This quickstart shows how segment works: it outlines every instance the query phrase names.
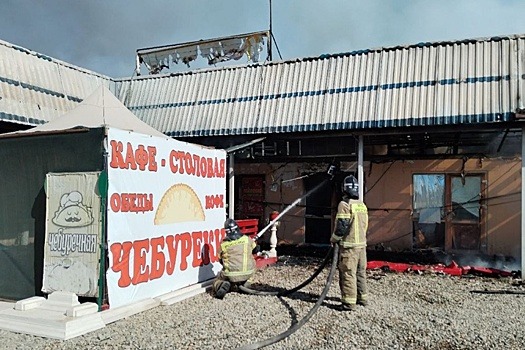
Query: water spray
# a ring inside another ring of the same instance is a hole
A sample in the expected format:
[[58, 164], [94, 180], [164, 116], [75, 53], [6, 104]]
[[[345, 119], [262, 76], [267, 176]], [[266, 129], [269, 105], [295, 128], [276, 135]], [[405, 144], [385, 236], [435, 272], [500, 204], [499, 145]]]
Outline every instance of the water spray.
[[258, 239], [284, 215], [299, 203], [304, 197], [300, 197], [282, 211], [279, 215], [269, 222], [269, 224], [265, 227], [256, 235], [255, 239]]
[[269, 222], [267, 226], [262, 229], [255, 237], [255, 240], [259, 239], [266, 231], [270, 228], [283, 216], [294, 207], [302, 200], [312, 193], [319, 189], [327, 180], [333, 180], [334, 177], [339, 168], [338, 164], [333, 163], [328, 166], [327, 172], [328, 178], [321, 182], [315, 187], [309, 191], [301, 197], [297, 198], [294, 202], [289, 205], [275, 218]]

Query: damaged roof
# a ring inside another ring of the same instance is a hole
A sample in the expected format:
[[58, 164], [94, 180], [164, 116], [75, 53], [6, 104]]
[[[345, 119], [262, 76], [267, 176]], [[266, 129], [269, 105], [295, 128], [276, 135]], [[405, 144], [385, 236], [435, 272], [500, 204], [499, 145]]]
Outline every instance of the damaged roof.
[[449, 42], [425, 43], [410, 46], [383, 48], [285, 61], [203, 70], [177, 74], [140, 77], [132, 80], [121, 80], [116, 82], [120, 97], [133, 112], [152, 126], [171, 136], [180, 137], [234, 135], [371, 129], [375, 128], [490, 123], [511, 120], [516, 110], [521, 107], [520, 93], [523, 89], [524, 51], [524, 35]]
[[391, 127], [433, 126], [467, 124], [499, 123], [513, 120], [514, 114], [523, 108], [520, 95], [524, 87], [524, 52], [525, 34], [512, 36], [429, 43], [366, 50], [290, 60], [241, 65], [162, 75], [153, 75], [121, 79], [112, 79], [4, 42], [0, 42], [0, 120], [36, 125], [49, 121], [68, 111], [102, 84], [110, 88], [125, 105], [143, 121], [166, 135], [177, 137], [219, 136], [314, 131], [352, 131]]

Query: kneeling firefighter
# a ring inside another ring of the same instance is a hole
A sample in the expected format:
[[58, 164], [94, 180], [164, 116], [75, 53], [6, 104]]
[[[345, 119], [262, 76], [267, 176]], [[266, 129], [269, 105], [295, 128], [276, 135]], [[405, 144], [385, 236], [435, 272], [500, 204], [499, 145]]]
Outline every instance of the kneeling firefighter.
[[251, 250], [256, 249], [256, 244], [248, 235], [243, 235], [236, 221], [232, 219], [226, 219], [224, 226], [226, 235], [220, 245], [219, 252], [219, 260], [223, 267], [222, 271], [216, 277], [212, 286], [212, 293], [216, 298], [221, 299], [230, 291], [236, 291], [239, 285], [244, 285], [254, 274], [256, 270], [256, 263]]
[[344, 179], [342, 187], [343, 197], [339, 204], [334, 225], [334, 231], [331, 237], [332, 244], [339, 244], [339, 259], [338, 263], [339, 273], [339, 284], [341, 292], [341, 310], [356, 310], [356, 303], [365, 306], [367, 302], [366, 269], [367, 262], [366, 251], [366, 235], [368, 227], [368, 211], [366, 206], [359, 198], [359, 185], [357, 180], [353, 175], [349, 175]]

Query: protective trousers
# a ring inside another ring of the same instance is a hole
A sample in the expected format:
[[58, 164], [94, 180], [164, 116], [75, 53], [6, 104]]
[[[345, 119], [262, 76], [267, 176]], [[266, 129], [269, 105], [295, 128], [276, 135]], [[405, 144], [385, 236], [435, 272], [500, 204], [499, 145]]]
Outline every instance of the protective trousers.
[[250, 287], [251, 283], [251, 279], [250, 279], [246, 281], [232, 282], [227, 276], [226, 277], [223, 271], [222, 271], [217, 274], [212, 284], [212, 295], [216, 296], [217, 295], [217, 291], [222, 288], [225, 282], [229, 282], [230, 284], [230, 288], [228, 288], [228, 292], [237, 292], [239, 289], [239, 285], [243, 285], [247, 287]]
[[228, 281], [228, 278], [225, 276], [224, 275], [222, 271], [218, 273], [213, 282], [212, 287], [212, 295], [214, 295], [214, 297], [219, 289], [220, 289], [224, 282]]
[[352, 248], [348, 248], [340, 247], [339, 261], [338, 265], [339, 271], [339, 284], [340, 286], [342, 303], [347, 304], [355, 304], [359, 302], [366, 302], [367, 295], [366, 276], [366, 267], [367, 263], [366, 252], [366, 247]]

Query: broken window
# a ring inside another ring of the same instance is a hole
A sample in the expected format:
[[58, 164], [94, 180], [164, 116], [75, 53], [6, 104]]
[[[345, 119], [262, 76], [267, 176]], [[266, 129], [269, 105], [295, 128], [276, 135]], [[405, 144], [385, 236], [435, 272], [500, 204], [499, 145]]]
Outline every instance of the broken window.
[[413, 177], [413, 213], [414, 235], [414, 246], [418, 248], [429, 248], [433, 247], [444, 248], [445, 240], [444, 208], [445, 196], [445, 178], [444, 174], [415, 174]]
[[415, 248], [439, 248], [447, 250], [480, 250], [480, 245], [482, 220], [481, 215], [482, 184], [483, 176], [478, 174], [465, 175], [461, 174], [414, 174], [413, 179], [413, 240]]
[[482, 176], [473, 174], [465, 176], [463, 175], [450, 176], [450, 190], [449, 201], [447, 201], [447, 233], [451, 236], [447, 241], [447, 248], [457, 250], [479, 250], [481, 241], [481, 214], [480, 210], [481, 206], [482, 180]]
[[468, 177], [454, 177], [451, 179], [452, 185], [451, 199], [453, 208], [453, 213], [456, 220], [473, 220], [478, 221], [480, 212], [480, 201], [481, 181], [480, 177], [466, 176]]

